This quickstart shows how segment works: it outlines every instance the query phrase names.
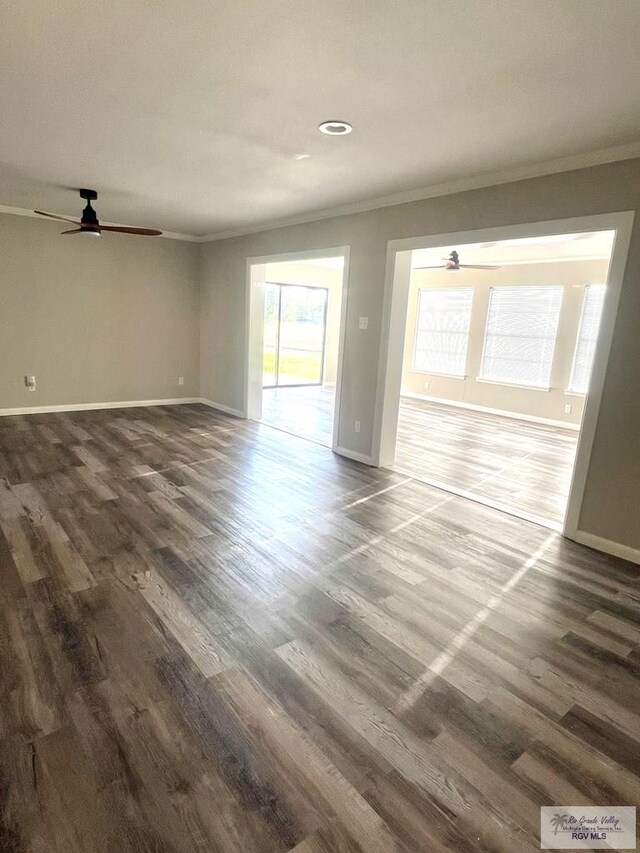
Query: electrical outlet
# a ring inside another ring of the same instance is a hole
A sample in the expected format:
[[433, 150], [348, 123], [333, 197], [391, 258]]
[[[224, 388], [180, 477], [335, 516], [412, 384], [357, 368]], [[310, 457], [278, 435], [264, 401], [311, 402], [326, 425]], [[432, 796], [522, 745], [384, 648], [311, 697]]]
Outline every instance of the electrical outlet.
[[182, 386], [183, 385], [185, 384], [185, 380], [183, 376], [179, 376], [181, 377], [178, 377], [178, 384]]
[[570, 414], [572, 411], [572, 405], [570, 404], [565, 404], [564, 409], [564, 413], [566, 414]]
[[368, 329], [368, 317], [360, 317], [358, 327], [360, 330], [364, 330]]
[[25, 381], [25, 385], [29, 391], [34, 392], [36, 389], [36, 379], [35, 375], [25, 375], [24, 379]]
[[430, 382], [431, 381], [427, 380], [424, 385], [425, 389], [425, 390], [429, 390], [430, 386]]
[[358, 432], [359, 434], [361, 425], [359, 420], [356, 420], [354, 425], [354, 429], [357, 434]]

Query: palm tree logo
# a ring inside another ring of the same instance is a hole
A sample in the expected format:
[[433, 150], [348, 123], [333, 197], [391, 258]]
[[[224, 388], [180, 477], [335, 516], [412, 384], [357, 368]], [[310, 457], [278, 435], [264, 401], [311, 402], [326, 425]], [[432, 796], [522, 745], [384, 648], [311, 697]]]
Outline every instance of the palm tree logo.
[[554, 835], [557, 835], [559, 829], [564, 827], [565, 821], [570, 817], [565, 813], [561, 815], [556, 812], [554, 816], [550, 822], [552, 827], [554, 827]]

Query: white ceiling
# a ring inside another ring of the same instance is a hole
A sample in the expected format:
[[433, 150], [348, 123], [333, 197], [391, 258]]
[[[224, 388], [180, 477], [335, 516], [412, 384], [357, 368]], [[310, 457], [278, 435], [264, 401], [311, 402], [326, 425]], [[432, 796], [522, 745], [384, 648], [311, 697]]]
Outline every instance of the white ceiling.
[[334, 270], [339, 270], [343, 269], [344, 263], [344, 259], [341, 255], [340, 257], [320, 258], [305, 260], [304, 263], [312, 266], [326, 268]]
[[[70, 188], [86, 186], [100, 190], [98, 211], [103, 219], [198, 235], [222, 232], [424, 187], [518, 169], [553, 160], [640, 142], [640, 0], [276, 0], [181, 0], [175, 2], [55, 0], [2, 3], [0, 14], [0, 201], [2, 205], [78, 214], [81, 204]], [[350, 137], [329, 138], [316, 132], [319, 121], [344, 118], [355, 126]]]
[[479, 243], [414, 250], [412, 254], [412, 269], [435, 265], [444, 265], [444, 260], [454, 247], [459, 253], [461, 264], [497, 264], [502, 266], [523, 265], [537, 263], [555, 263], [563, 261], [610, 259], [615, 231], [602, 231], [508, 240], [486, 243]]

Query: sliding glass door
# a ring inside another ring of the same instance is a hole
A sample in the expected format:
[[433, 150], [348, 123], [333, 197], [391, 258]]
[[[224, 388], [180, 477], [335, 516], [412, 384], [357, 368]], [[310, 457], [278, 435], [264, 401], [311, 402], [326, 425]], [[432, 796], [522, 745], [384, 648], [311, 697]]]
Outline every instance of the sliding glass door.
[[263, 373], [263, 387], [318, 385], [322, 383], [325, 348], [328, 292], [327, 288], [275, 283], [265, 283], [265, 294]]

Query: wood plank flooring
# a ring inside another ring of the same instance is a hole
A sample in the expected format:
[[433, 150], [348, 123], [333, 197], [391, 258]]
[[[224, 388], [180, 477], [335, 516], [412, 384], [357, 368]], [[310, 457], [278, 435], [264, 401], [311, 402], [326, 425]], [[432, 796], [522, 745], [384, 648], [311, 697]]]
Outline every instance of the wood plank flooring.
[[0, 418], [0, 844], [1, 853], [120, 853], [420, 851], [459, 853], [528, 853], [539, 850], [539, 805], [567, 804], [636, 805], [640, 800], [640, 597], [637, 567], [566, 541], [552, 532], [389, 471], [368, 468], [259, 424], [236, 420], [196, 405]]
[[263, 388], [263, 422], [271, 426], [330, 447], [332, 443], [335, 396], [335, 389], [327, 389], [320, 386], [305, 386], [301, 387]]
[[403, 397], [400, 405], [395, 465], [398, 469], [447, 487], [453, 487], [483, 500], [494, 502], [527, 517], [548, 521], [560, 527], [565, 513], [577, 444], [578, 434], [575, 430], [456, 408], [446, 404]]
[[[474, 497], [560, 529], [565, 512], [579, 434], [574, 430], [456, 408], [445, 404], [402, 397], [400, 403], [395, 465], [398, 470], [442, 486], [464, 492]], [[335, 392], [316, 386], [267, 389], [263, 390], [263, 422], [291, 434], [303, 437], [331, 447]]]

